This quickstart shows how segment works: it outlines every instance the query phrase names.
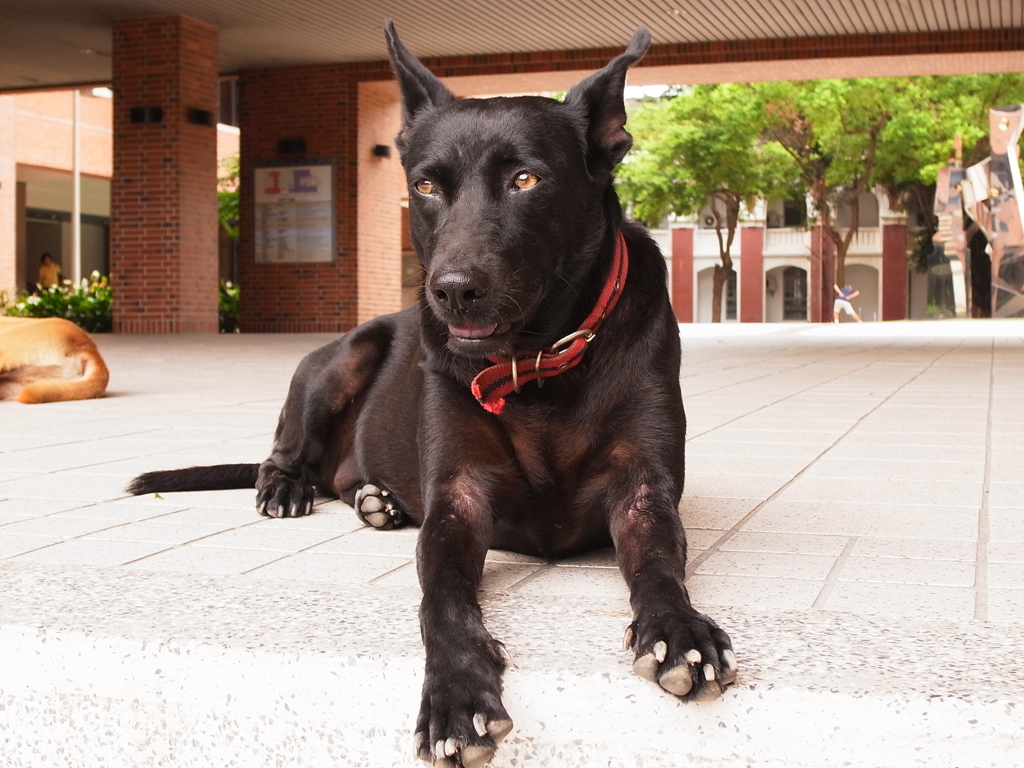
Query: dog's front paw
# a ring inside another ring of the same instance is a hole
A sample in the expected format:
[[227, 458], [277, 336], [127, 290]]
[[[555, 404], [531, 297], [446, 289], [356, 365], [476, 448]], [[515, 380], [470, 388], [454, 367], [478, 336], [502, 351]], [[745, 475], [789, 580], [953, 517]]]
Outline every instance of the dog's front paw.
[[314, 497], [314, 488], [310, 484], [289, 476], [273, 465], [264, 464], [260, 469], [257, 484], [257, 510], [261, 515], [280, 518], [305, 516], [311, 513]]
[[396, 505], [394, 499], [387, 490], [382, 489], [375, 485], [368, 484], [363, 486], [356, 492], [353, 506], [360, 520], [368, 525], [381, 530], [390, 530], [403, 526], [407, 520], [406, 515]]
[[424, 681], [421, 707], [416, 726], [415, 743], [416, 756], [438, 768], [478, 768], [488, 763], [495, 753], [498, 744], [512, 729], [513, 723], [500, 700], [500, 676], [508, 655], [501, 643], [490, 639], [484, 658], [460, 659], [460, 664], [449, 670], [428, 667]]
[[686, 700], [702, 701], [718, 697], [725, 686], [734, 682], [737, 674], [737, 664], [729, 636], [711, 619], [690, 608], [680, 610], [666, 610], [639, 617], [627, 628], [624, 643], [626, 650], [635, 649], [634, 671], [642, 677], [658, 684], [665, 690]]

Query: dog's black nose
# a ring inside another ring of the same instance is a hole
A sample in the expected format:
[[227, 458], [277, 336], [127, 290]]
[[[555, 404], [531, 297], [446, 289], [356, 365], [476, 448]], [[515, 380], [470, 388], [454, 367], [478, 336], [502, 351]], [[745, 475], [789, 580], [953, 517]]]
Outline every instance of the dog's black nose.
[[486, 296], [490, 288], [490, 278], [485, 272], [476, 269], [439, 272], [432, 274], [429, 280], [429, 288], [439, 306], [446, 310], [456, 312], [472, 309]]

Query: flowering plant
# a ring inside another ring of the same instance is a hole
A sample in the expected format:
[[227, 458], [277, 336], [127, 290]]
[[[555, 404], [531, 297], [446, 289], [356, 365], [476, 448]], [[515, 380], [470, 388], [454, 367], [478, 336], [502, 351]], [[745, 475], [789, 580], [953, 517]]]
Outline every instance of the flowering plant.
[[21, 292], [12, 303], [6, 294], [0, 295], [0, 312], [8, 316], [37, 318], [60, 317], [71, 321], [89, 332], [110, 332], [112, 324], [112, 294], [108, 278], [94, 271], [89, 279], [82, 279], [81, 285], [76, 285], [70, 280], [64, 280], [62, 284], [44, 288], [38, 285], [36, 293]]
[[239, 301], [240, 287], [229, 281], [220, 280], [218, 312], [220, 332], [225, 333], [236, 333], [240, 332], [239, 323]]
[[[94, 271], [89, 279], [83, 279], [80, 285], [75, 286], [71, 280], [64, 280], [62, 284], [46, 288], [38, 286], [36, 292], [31, 294], [23, 291], [13, 300], [6, 291], [0, 291], [0, 315], [34, 318], [60, 317], [75, 323], [89, 332], [110, 332], [112, 327], [112, 292], [108, 278]], [[221, 281], [219, 293], [219, 322], [221, 332], [239, 333], [239, 286], [228, 281]]]

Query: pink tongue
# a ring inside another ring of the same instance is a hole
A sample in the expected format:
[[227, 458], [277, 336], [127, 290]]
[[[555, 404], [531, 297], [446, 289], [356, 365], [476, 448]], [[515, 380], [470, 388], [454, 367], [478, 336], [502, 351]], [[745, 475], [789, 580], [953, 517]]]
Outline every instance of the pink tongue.
[[467, 324], [463, 325], [449, 324], [448, 327], [450, 333], [457, 338], [472, 339], [484, 338], [492, 334], [496, 328], [496, 324], [486, 325], [479, 325]]

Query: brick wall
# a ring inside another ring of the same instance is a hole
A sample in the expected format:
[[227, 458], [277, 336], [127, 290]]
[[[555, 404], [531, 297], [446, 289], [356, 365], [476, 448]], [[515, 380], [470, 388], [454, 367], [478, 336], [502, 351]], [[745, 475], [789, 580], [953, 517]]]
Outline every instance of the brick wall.
[[[217, 332], [217, 220], [216, 216], [217, 134], [215, 127], [188, 123], [187, 110], [192, 107], [217, 113], [216, 28], [181, 16], [115, 20], [113, 31], [114, 136], [116, 145], [111, 192], [111, 274], [115, 291], [114, 332], [141, 333]], [[158, 124], [131, 123], [130, 109], [143, 106], [162, 106], [164, 119]]]
[[1024, 47], [1024, 28], [1002, 28], [951, 32], [871, 34], [793, 38], [769, 38], [734, 41], [720, 41], [654, 45], [641, 66], [743, 62], [804, 61], [843, 58], [903, 57], [942, 54], [1019, 51]]
[[[353, 327], [357, 320], [357, 217], [358, 183], [356, 148], [358, 118], [357, 111], [357, 87], [360, 65], [328, 65], [245, 71], [239, 76], [239, 115], [241, 135], [239, 282], [242, 287], [240, 315], [243, 332], [338, 332]], [[298, 162], [312, 158], [333, 159], [336, 209], [334, 262], [305, 264], [256, 264], [254, 257], [253, 167], [263, 162], [292, 159]], [[302, 155], [280, 155], [277, 150], [280, 139], [303, 138], [306, 149]], [[380, 64], [376, 67], [383, 77], [387, 70]]]

